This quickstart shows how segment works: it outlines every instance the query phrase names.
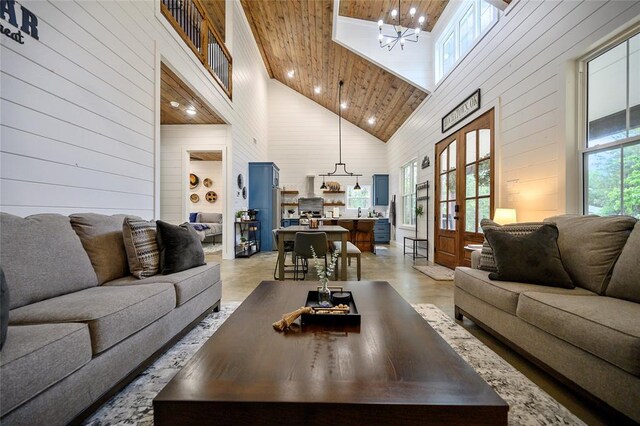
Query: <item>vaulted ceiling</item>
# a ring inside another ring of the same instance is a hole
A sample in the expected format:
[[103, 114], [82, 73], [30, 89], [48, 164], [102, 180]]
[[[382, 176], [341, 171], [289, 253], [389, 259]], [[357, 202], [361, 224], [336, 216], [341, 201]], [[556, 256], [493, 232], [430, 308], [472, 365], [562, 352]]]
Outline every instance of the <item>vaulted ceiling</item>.
[[[338, 83], [341, 78], [345, 81], [342, 99], [348, 105], [343, 111], [344, 118], [383, 141], [387, 142], [390, 138], [427, 96], [425, 92], [390, 73], [340, 45], [332, 41], [333, 0], [276, 0], [272, 1], [240, 0], [244, 9], [270, 76], [337, 114], [338, 110]], [[373, 16], [374, 12], [362, 13], [368, 4], [373, 8], [382, 6], [376, 4], [383, 2], [364, 0], [350, 0], [345, 7], [355, 13]], [[430, 2], [422, 0], [425, 8], [434, 7]], [[375, 118], [374, 124], [368, 123], [371, 117]], [[288, 71], [294, 71], [293, 77], [288, 76]], [[320, 93], [315, 93], [315, 87], [320, 87]]]
[[[340, 0], [339, 15], [354, 18], [376, 22], [381, 19], [386, 23], [393, 23], [389, 12], [394, 9], [398, 9], [398, 0]], [[415, 19], [417, 20], [421, 15], [428, 19], [424, 30], [431, 31], [450, 0], [403, 0], [400, 4], [400, 15], [402, 19], [401, 23], [405, 26], [409, 26], [410, 22], [408, 15], [410, 8], [415, 7], [416, 9]]]

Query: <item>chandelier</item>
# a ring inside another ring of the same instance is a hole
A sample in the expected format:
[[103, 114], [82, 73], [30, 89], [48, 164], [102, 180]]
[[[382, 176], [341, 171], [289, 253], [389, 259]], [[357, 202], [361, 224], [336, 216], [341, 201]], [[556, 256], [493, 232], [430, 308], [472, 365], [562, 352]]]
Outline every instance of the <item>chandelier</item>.
[[378, 38], [381, 49], [387, 47], [390, 52], [399, 42], [402, 50], [404, 49], [405, 42], [417, 42], [419, 35], [426, 20], [425, 16], [420, 16], [418, 20], [418, 25], [414, 25], [416, 10], [415, 6], [410, 8], [409, 13], [410, 22], [409, 27], [405, 28], [401, 25], [400, 0], [398, 0], [398, 8], [391, 10], [392, 24], [395, 34], [393, 35], [387, 35], [382, 33], [384, 23], [382, 19], [378, 21], [379, 34]]
[[[341, 145], [342, 147], [341, 134], [341, 124], [342, 116], [341, 112], [342, 108], [342, 104], [341, 97], [343, 82], [341, 79], [339, 82], [338, 111], [339, 119], [339, 162], [335, 163], [333, 172], [324, 173], [319, 175], [323, 177], [323, 181], [320, 189], [327, 189], [327, 186], [325, 182], [325, 177], [335, 177], [339, 176], [352, 177], [356, 177], [356, 185], [354, 186], [354, 190], [360, 190], [361, 188], [358, 181], [358, 177], [363, 175], [361, 174], [357, 174], [347, 171], [346, 167], [346, 163], [342, 163]], [[343, 171], [338, 173], [338, 166], [342, 166]]]

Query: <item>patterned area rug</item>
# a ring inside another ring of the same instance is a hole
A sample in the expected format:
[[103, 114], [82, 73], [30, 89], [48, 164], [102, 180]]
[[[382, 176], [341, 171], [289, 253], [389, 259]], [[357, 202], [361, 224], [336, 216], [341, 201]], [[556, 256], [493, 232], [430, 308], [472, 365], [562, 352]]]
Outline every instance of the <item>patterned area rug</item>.
[[[509, 404], [509, 425], [580, 425], [584, 424], [550, 396], [488, 348], [435, 306], [426, 304], [413, 306], [416, 310], [489, 385]], [[152, 400], [157, 394], [185, 364], [188, 360], [220, 326], [239, 305], [238, 302], [223, 304], [220, 312], [211, 314], [124, 389], [110, 400], [84, 423], [88, 425], [153, 425]]]
[[206, 256], [208, 254], [213, 254], [222, 251], [223, 247], [222, 243], [203, 243], [203, 250]]
[[454, 280], [454, 271], [448, 268], [438, 265], [433, 264], [429, 265], [413, 265], [413, 268], [428, 276], [437, 281], [450, 281]]

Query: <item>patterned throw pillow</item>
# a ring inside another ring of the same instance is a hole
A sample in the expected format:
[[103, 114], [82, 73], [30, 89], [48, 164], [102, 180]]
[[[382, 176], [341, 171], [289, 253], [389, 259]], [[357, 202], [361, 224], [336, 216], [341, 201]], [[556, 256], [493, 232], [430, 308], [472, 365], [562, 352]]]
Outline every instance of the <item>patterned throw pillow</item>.
[[[482, 219], [481, 224], [484, 234], [490, 229], [506, 232], [514, 236], [520, 236], [527, 235], [537, 230], [545, 224], [544, 222], [532, 222], [509, 224], [503, 226], [489, 219]], [[497, 267], [492, 248], [485, 237], [481, 253], [479, 268], [480, 269], [492, 272], [497, 272]]]
[[157, 274], [159, 269], [159, 250], [156, 238], [156, 225], [154, 221], [146, 221], [141, 219], [137, 219], [126, 217], [123, 223], [123, 236], [130, 270], [133, 276], [140, 279], [152, 276]]

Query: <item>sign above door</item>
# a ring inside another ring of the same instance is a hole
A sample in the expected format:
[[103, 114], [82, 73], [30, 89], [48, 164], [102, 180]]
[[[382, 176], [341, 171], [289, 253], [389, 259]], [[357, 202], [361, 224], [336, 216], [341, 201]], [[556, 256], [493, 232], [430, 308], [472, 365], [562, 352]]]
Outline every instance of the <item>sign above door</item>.
[[477, 89], [474, 93], [467, 98], [442, 118], [442, 133], [444, 133], [451, 128], [464, 119], [480, 109], [481, 96], [480, 95], [480, 89]]

